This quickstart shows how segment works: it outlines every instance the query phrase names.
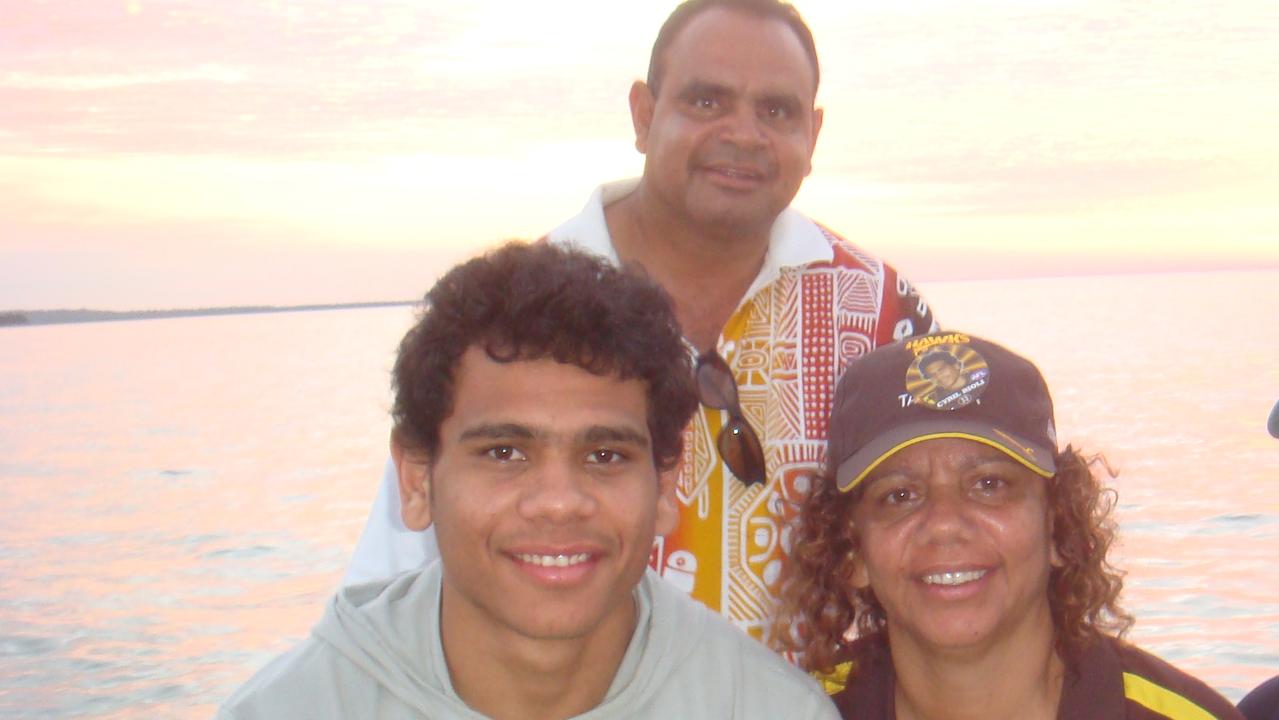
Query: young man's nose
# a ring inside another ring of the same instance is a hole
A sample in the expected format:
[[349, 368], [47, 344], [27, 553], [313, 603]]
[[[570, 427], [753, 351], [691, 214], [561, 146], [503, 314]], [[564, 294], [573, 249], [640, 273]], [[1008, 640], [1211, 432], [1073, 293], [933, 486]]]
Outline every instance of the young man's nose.
[[530, 520], [544, 520], [557, 523], [566, 522], [588, 516], [596, 509], [596, 500], [590, 491], [592, 480], [582, 467], [573, 467], [568, 462], [545, 462], [534, 468], [524, 480], [525, 486], [520, 496], [519, 509], [521, 516]]

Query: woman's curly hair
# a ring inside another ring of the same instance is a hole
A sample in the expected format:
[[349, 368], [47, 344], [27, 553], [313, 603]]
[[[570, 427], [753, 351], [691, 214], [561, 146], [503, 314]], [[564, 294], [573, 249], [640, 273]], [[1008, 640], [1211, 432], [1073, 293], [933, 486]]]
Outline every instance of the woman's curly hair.
[[[863, 492], [840, 492], [831, 478], [821, 478], [800, 506], [790, 558], [782, 573], [781, 603], [770, 634], [771, 644], [779, 651], [798, 654], [802, 667], [815, 672], [831, 672], [853, 640], [877, 635], [886, 641], [887, 616], [871, 589], [856, 589], [851, 581], [859, 548], [852, 514]], [[1117, 530], [1111, 515], [1118, 494], [1102, 485], [1093, 468], [1102, 468], [1111, 479], [1116, 475], [1101, 455], [1086, 456], [1069, 446], [1055, 455], [1057, 474], [1047, 481], [1053, 540], [1062, 565], [1052, 568], [1047, 589], [1058, 652], [1067, 664], [1090, 639], [1102, 633], [1123, 636], [1134, 621], [1118, 604], [1123, 574], [1106, 559]]]

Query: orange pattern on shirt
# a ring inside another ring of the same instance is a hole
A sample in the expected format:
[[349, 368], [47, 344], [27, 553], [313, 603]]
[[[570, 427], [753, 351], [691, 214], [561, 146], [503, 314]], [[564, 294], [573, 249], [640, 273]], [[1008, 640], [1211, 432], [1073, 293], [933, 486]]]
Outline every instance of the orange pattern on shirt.
[[788, 526], [797, 504], [824, 463], [828, 421], [835, 383], [851, 359], [895, 338], [932, 330], [931, 313], [909, 286], [899, 280], [893, 270], [822, 227], [835, 252], [832, 261], [781, 269], [779, 276], [745, 301], [728, 321], [717, 348], [735, 373], [743, 413], [761, 437], [767, 465], [767, 483], [747, 488], [722, 465], [714, 441], [727, 414], [703, 406], [686, 431], [684, 455], [677, 484], [681, 515], [678, 530], [657, 542], [651, 561], [662, 575], [755, 636], [762, 637], [778, 591], [777, 578], [790, 547]]

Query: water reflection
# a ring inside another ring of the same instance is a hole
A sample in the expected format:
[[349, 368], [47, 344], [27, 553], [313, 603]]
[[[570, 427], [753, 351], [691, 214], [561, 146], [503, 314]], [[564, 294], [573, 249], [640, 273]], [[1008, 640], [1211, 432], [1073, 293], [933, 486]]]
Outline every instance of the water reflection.
[[387, 375], [396, 341], [411, 320], [407, 309], [30, 328], [6, 334], [0, 368], [14, 382], [3, 406], [3, 528], [0, 545], [0, 627], [0, 715], [24, 717], [208, 717], [216, 703], [264, 661], [307, 633], [349, 555], [385, 452]]
[[[0, 539], [0, 713], [4, 717], [203, 718], [254, 670], [307, 634], [343, 569], [369, 507], [386, 450], [389, 366], [412, 311], [397, 308], [7, 329], [0, 332]], [[1279, 340], [1205, 344], [1173, 328], [1209, 328], [1221, 338], [1246, 337], [1271, 321], [1259, 309], [1279, 306], [1279, 274], [1195, 275], [1202, 293], [1189, 297], [1178, 276], [939, 284], [925, 288], [947, 326], [992, 336], [1039, 362], [1056, 394], [1062, 437], [1107, 454], [1117, 467], [1123, 537], [1114, 560], [1129, 571], [1124, 602], [1139, 617], [1132, 639], [1192, 671], [1234, 698], [1279, 669], [1279, 560], [1275, 553], [1279, 514], [1273, 483], [1279, 476], [1279, 443], [1266, 436], [1264, 423], [1279, 377], [1273, 361]], [[1234, 297], [1242, 276], [1253, 303], [1227, 312], [1199, 298]], [[1176, 320], [1172, 325], [1145, 323], [1154, 308]]]

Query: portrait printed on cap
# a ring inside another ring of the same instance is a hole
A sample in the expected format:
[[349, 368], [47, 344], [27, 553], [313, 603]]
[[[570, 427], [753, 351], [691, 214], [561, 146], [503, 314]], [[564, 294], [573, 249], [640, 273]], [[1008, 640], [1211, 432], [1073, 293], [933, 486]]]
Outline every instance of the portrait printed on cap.
[[933, 409], [946, 411], [962, 408], [976, 401], [984, 392], [990, 377], [986, 361], [978, 352], [968, 345], [960, 342], [925, 345], [915, 349], [915, 358], [907, 370], [905, 380], [906, 388], [915, 401]]

